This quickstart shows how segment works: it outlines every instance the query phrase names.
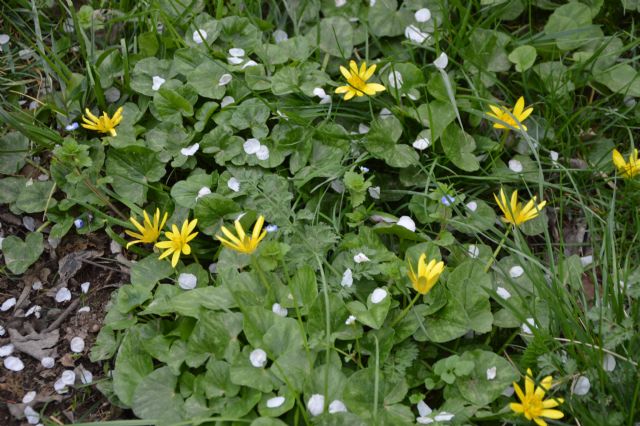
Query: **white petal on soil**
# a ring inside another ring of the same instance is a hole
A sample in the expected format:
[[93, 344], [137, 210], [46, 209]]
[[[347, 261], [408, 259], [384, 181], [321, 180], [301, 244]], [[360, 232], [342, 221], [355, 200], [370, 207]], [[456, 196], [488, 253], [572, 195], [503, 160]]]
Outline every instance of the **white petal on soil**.
[[67, 302], [71, 300], [71, 293], [67, 287], [61, 287], [57, 292], [55, 296], [55, 298], [56, 302], [60, 303]]
[[228, 57], [227, 60], [230, 64], [234, 65], [238, 65], [245, 61], [244, 60], [243, 58], [236, 57], [230, 56], [232, 57]]
[[273, 397], [266, 401], [266, 406], [269, 408], [276, 408], [281, 406], [285, 401], [285, 397], [279, 396], [277, 397]]
[[54, 358], [50, 357], [45, 357], [41, 359], [41, 365], [45, 368], [49, 369], [54, 367], [55, 363], [55, 362]]
[[370, 261], [370, 260], [364, 253], [360, 252], [361, 253], [356, 254], [353, 259], [357, 264], [361, 263]]
[[63, 383], [62, 379], [58, 379], [54, 384], [54, 388], [58, 394], [63, 394], [68, 392], [68, 390], [67, 386]]
[[88, 384], [92, 383], [93, 379], [93, 375], [90, 371], [85, 369], [82, 365], [81, 365], [77, 367], [77, 374], [80, 380], [80, 382], [84, 384]]
[[325, 399], [323, 395], [319, 394], [313, 394], [310, 398], [307, 403], [308, 410], [312, 416], [317, 416], [321, 414], [324, 410], [324, 401]]
[[70, 347], [71, 351], [75, 353], [82, 353], [85, 347], [85, 343], [83, 338], [76, 336], [71, 339], [70, 343]]
[[80, 285], [81, 286], [81, 290], [84, 294], [88, 293], [90, 286], [90, 282], [85, 282]]
[[372, 293], [370, 297], [373, 304], [377, 304], [381, 302], [386, 298], [388, 294], [386, 290], [382, 288], [376, 288]]
[[184, 290], [190, 290], [194, 289], [197, 285], [197, 278], [194, 274], [188, 273], [181, 273], [178, 278], [178, 283], [180, 287]]
[[4, 357], [8, 356], [12, 354], [15, 348], [13, 344], [9, 343], [0, 347], [0, 357]]
[[380, 187], [378, 186], [374, 187], [369, 187], [368, 190], [370, 196], [374, 199], [380, 199]]
[[6, 332], [5, 328], [2, 326], [0, 326], [0, 336], [4, 336]]
[[580, 261], [583, 267], [589, 266], [589, 265], [593, 263], [593, 256], [591, 255], [587, 255], [589, 256], [584, 256], [580, 258]]
[[228, 188], [235, 192], [238, 192], [240, 189], [240, 182], [234, 177], [233, 177], [229, 179], [227, 183]]
[[410, 40], [419, 44], [430, 38], [429, 34], [421, 31], [420, 29], [413, 25], [408, 25], [405, 29], [404, 33], [406, 38]]
[[267, 356], [266, 352], [262, 349], [259, 348], [254, 350], [250, 353], [250, 362], [253, 366], [257, 368], [261, 368], [265, 366], [267, 362]]
[[30, 391], [25, 394], [22, 400], [23, 405], [24, 404], [28, 404], [34, 400], [37, 395], [36, 391]]
[[33, 315], [37, 318], [40, 318], [40, 313], [42, 309], [42, 307], [38, 305], [34, 305], [28, 309], [25, 313], [25, 317], [30, 317], [28, 316]]
[[573, 384], [572, 388], [572, 392], [577, 395], [582, 396], [586, 395], [589, 392], [590, 388], [590, 383], [589, 379], [585, 376], [579, 376], [575, 382]]
[[388, 79], [390, 87], [399, 89], [402, 87], [403, 83], [403, 79], [402, 74], [398, 71], [394, 71], [389, 74]]
[[269, 150], [267, 146], [265, 145], [261, 145], [256, 153], [256, 156], [259, 160], [264, 161], [269, 159]]
[[434, 417], [434, 420], [437, 421], [442, 421], [444, 422], [452, 420], [454, 418], [454, 414], [444, 411]]
[[23, 370], [24, 368], [24, 363], [17, 357], [13, 356], [9, 356], [4, 359], [4, 367], [8, 369], [9, 370], [17, 372]]
[[356, 317], [352, 315], [349, 315], [349, 316], [345, 322], [346, 325], [350, 325], [356, 322]]
[[6, 34], [0, 34], [0, 45], [2, 45], [7, 44], [10, 40], [10, 36]]
[[233, 78], [231, 74], [226, 73], [221, 76], [218, 82], [218, 86], [224, 86], [228, 84], [232, 81], [232, 77]]
[[431, 13], [429, 9], [427, 8], [422, 8], [415, 12], [415, 20], [418, 22], [426, 22], [430, 20], [431, 18]]
[[551, 151], [549, 152], [552, 162], [557, 162], [559, 158], [559, 153], [555, 151]]
[[229, 55], [235, 57], [244, 57], [245, 55], [245, 50], [241, 48], [232, 48], [228, 50]]
[[16, 298], [14, 297], [8, 299], [3, 302], [0, 308], [0, 311], [6, 312], [14, 306], [16, 305]]
[[165, 79], [159, 76], [153, 76], [152, 81], [152, 90], [155, 91], [159, 90], [160, 88], [166, 81]]
[[616, 367], [616, 360], [612, 355], [608, 353], [604, 355], [603, 362], [603, 369], [608, 372], [612, 372]]
[[497, 370], [496, 366], [494, 366], [492, 367], [487, 369], [486, 372], [486, 379], [490, 381], [495, 379], [496, 377]]
[[121, 253], [122, 249], [122, 247], [117, 241], [113, 240], [110, 243], [110, 251], [112, 254], [116, 254]]
[[506, 300], [510, 298], [511, 296], [510, 292], [506, 289], [502, 287], [497, 287], [496, 291], [498, 295], [499, 296], [503, 299]]
[[38, 412], [34, 410], [31, 406], [27, 406], [24, 410], [24, 414], [26, 418], [28, 423], [34, 425], [38, 424], [40, 420], [40, 416]]
[[65, 385], [69, 385], [70, 386], [74, 384], [76, 379], [76, 375], [74, 371], [70, 370], [64, 370], [62, 374], [60, 378], [60, 379]]
[[353, 283], [353, 279], [352, 272], [350, 268], [347, 268], [344, 272], [341, 281], [341, 285], [344, 287], [351, 287]]
[[477, 202], [473, 201], [472, 201], [468, 203], [467, 202], [466, 206], [470, 211], [474, 212], [477, 210], [478, 206]]
[[361, 122], [358, 126], [358, 133], [361, 134], [366, 134], [369, 132], [370, 128], [364, 124], [362, 123]]
[[86, 306], [79, 308], [77, 312], [80, 313], [86, 313], [90, 312], [90, 308], [89, 306]]
[[335, 400], [330, 403], [330, 404], [328, 408], [328, 412], [331, 414], [342, 412], [346, 412], [348, 411], [344, 403], [340, 400]]
[[192, 145], [187, 147], [180, 150], [180, 153], [185, 156], [192, 156], [198, 151], [200, 146], [199, 143], [196, 143]]
[[420, 416], [424, 417], [429, 415], [432, 413], [432, 409], [423, 401], [422, 400], [418, 402], [417, 407]]
[[431, 144], [430, 140], [426, 138], [419, 138], [414, 141], [412, 145], [415, 149], [420, 150], [424, 150], [428, 148]]
[[508, 165], [509, 169], [516, 173], [520, 173], [523, 171], [523, 167], [522, 163], [518, 160], [514, 159], [510, 159], [512, 160], [509, 160]]
[[29, 216], [26, 216], [22, 218], [22, 220], [23, 224], [26, 229], [32, 232], [35, 230], [35, 219]]
[[528, 334], [532, 334], [532, 333], [531, 327], [537, 328], [535, 321], [533, 318], [526, 318], [526, 322], [521, 325], [521, 328], [524, 333]]
[[524, 270], [521, 266], [517, 265], [516, 265], [509, 269], [509, 275], [513, 278], [518, 278], [524, 274]]
[[272, 312], [279, 316], [284, 317], [286, 317], [288, 314], [288, 310], [280, 305], [279, 303], [274, 303], [272, 306]]
[[221, 105], [220, 103], [221, 108], [223, 108], [231, 104], [235, 103], [235, 99], [231, 96], [225, 96], [221, 101]]
[[435, 67], [439, 69], [444, 70], [448, 64], [448, 57], [446, 53], [444, 52], [443, 51], [433, 63]]
[[392, 116], [392, 114], [390, 110], [386, 108], [382, 108], [382, 109], [379, 113], [380, 118], [384, 119]]
[[261, 144], [259, 140], [254, 138], [253, 138], [246, 140], [243, 144], [243, 148], [246, 154], [256, 154], [260, 148]]
[[469, 256], [472, 258], [477, 258], [479, 255], [479, 249], [476, 245], [470, 244], [467, 251]]
[[280, 29], [278, 29], [273, 32], [273, 37], [276, 44], [278, 44], [284, 41], [288, 40], [288, 34], [284, 31]]
[[206, 40], [208, 35], [206, 31], [202, 29], [195, 30], [192, 36], [193, 41], [197, 44], [202, 44], [204, 40]]
[[407, 229], [412, 232], [416, 232], [416, 226], [414, 221], [408, 216], [402, 216], [397, 220], [397, 225], [398, 225]]

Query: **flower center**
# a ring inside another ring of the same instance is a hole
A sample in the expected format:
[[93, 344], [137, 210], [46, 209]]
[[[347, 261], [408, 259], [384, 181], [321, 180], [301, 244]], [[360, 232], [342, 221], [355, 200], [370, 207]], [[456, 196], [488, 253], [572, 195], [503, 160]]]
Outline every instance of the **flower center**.
[[428, 286], [428, 281], [426, 277], [424, 276], [419, 276], [417, 280], [417, 286], [420, 292], [425, 291], [427, 291], [426, 290]]
[[348, 82], [351, 86], [360, 91], [363, 91], [366, 85], [365, 81], [358, 75], [352, 73], [351, 78], [348, 79]]
[[528, 395], [523, 402], [524, 413], [529, 415], [531, 418], [535, 418], [539, 417], [544, 409], [542, 399], [534, 395]]

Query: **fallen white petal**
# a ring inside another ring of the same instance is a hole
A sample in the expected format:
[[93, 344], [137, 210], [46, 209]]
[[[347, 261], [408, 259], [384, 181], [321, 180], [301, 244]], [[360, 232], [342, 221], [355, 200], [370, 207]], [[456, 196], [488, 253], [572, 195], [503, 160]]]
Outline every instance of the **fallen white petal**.
[[418, 402], [417, 407], [420, 416], [425, 417], [431, 414], [432, 413], [432, 409], [422, 400]]
[[180, 153], [185, 156], [193, 156], [199, 149], [199, 143], [196, 143], [192, 145], [187, 147], [180, 150]]
[[368, 190], [370, 196], [374, 199], [380, 199], [380, 195], [381, 191], [379, 186], [375, 186], [377, 187], [369, 187]]
[[267, 146], [263, 145], [261, 145], [256, 153], [256, 156], [259, 160], [264, 161], [269, 159], [269, 150]]
[[6, 332], [5, 328], [2, 326], [0, 326], [0, 336], [4, 336]]
[[345, 322], [346, 325], [350, 325], [354, 323], [355, 323], [356, 319], [357, 318], [353, 315], [349, 315], [349, 316]]
[[15, 297], [13, 297], [8, 299], [3, 302], [0, 308], [0, 311], [6, 312], [7, 311], [17, 304], [15, 303], [17, 302]]
[[89, 306], [86, 306], [79, 308], [77, 312], [80, 313], [86, 313], [90, 312], [90, 308]]
[[106, 99], [109, 103], [113, 103], [117, 102], [120, 98], [120, 91], [116, 87], [112, 87], [104, 91], [105, 100]]
[[331, 96], [324, 96], [319, 102], [319, 104], [325, 104], [333, 102]]
[[333, 400], [330, 404], [328, 408], [328, 412], [331, 414], [342, 412], [346, 412], [348, 411], [345, 405], [342, 401], [338, 400]]
[[313, 89], [313, 93], [315, 97], [316, 96], [320, 98], [324, 98], [327, 96], [325, 91], [323, 88], [317, 87]]
[[444, 52], [443, 51], [433, 63], [436, 68], [443, 70], [447, 67], [448, 63], [448, 57], [446, 53]]
[[335, 4], [336, 8], [339, 8], [345, 6], [347, 2], [347, 0], [335, 0]]
[[4, 359], [4, 367], [8, 369], [9, 370], [17, 372], [23, 370], [24, 368], [24, 363], [18, 358], [14, 356], [9, 356]]
[[344, 287], [351, 287], [353, 283], [353, 278], [351, 269], [347, 268], [344, 272], [341, 281], [341, 285]]
[[233, 77], [232, 76], [231, 74], [226, 73], [221, 76], [218, 82], [219, 87], [220, 86], [224, 86], [231, 82]]
[[111, 240], [110, 245], [110, 250], [112, 254], [116, 254], [121, 253], [122, 249], [122, 247], [117, 241], [113, 240]]
[[232, 48], [228, 50], [229, 55], [235, 57], [244, 57], [245, 55], [245, 50], [241, 48]]
[[522, 331], [527, 334], [532, 334], [532, 330], [531, 330], [530, 326], [536, 328], [538, 328], [537, 327], [533, 318], [527, 318], [525, 324], [524, 322], [521, 326]]
[[552, 161], [553, 162], [557, 162], [559, 158], [559, 153], [555, 151], [550, 151], [550, 157]]
[[382, 109], [379, 114], [380, 118], [384, 119], [392, 116], [392, 114], [390, 110], [386, 108], [382, 108]]
[[48, 369], [53, 368], [54, 364], [55, 366], [55, 362], [54, 358], [50, 357], [45, 357], [41, 359], [41, 364], [43, 367]]
[[361, 263], [370, 261], [370, 260], [364, 253], [360, 252], [361, 253], [356, 254], [353, 259], [356, 263]]
[[389, 84], [392, 88], [396, 88], [399, 89], [402, 87], [403, 83], [403, 79], [402, 74], [398, 71], [394, 71], [389, 74], [388, 78]]
[[364, 124], [362, 123], [361, 122], [358, 126], [358, 133], [361, 134], [366, 134], [369, 132], [370, 128]]
[[404, 33], [406, 38], [414, 42], [418, 43], [422, 43], [430, 37], [430, 35], [421, 31], [420, 29], [413, 25], [408, 25], [405, 29]]
[[244, 59], [239, 57], [235, 57], [231, 56], [232, 57], [228, 57], [227, 60], [230, 64], [234, 65], [238, 65], [245, 61], [244, 60]]
[[235, 192], [238, 192], [240, 189], [240, 182], [234, 177], [233, 177], [229, 179], [227, 183], [228, 188]]
[[37, 394], [36, 391], [30, 391], [25, 394], [22, 400], [23, 405], [24, 404], [28, 404], [34, 400]]
[[495, 379], [496, 377], [497, 370], [496, 366], [494, 366], [492, 367], [487, 369], [486, 372], [486, 379], [490, 381]]
[[196, 201], [201, 198], [207, 195], [211, 194], [211, 189], [207, 187], [203, 187], [199, 189], [196, 197]]
[[253, 67], [258, 65], [258, 63], [253, 60], [249, 60], [240, 68], [245, 69], [249, 67]]
[[0, 34], [0, 45], [2, 45], [7, 44], [10, 40], [10, 36], [6, 34]]
[[573, 384], [572, 388], [572, 392], [577, 395], [582, 396], [586, 395], [589, 392], [590, 388], [590, 383], [589, 379], [585, 376], [581, 376], [577, 378], [577, 379]]
[[159, 76], [153, 76], [152, 79], [152, 90], [155, 91], [159, 90], [160, 88], [166, 81], [165, 79]]
[[217, 263], [214, 262], [209, 265], [208, 269], [211, 274], [213, 274], [217, 273]]
[[340, 194], [342, 194], [344, 193], [346, 188], [345, 187], [344, 183], [340, 180], [338, 179], [336, 179], [332, 181], [330, 185], [332, 189], [336, 192]]
[[31, 406], [27, 406], [24, 410], [24, 415], [26, 418], [28, 423], [31, 424], [35, 425], [39, 423], [40, 419], [40, 417], [39, 413], [34, 410]]
[[420, 150], [424, 150], [430, 146], [431, 144], [430, 140], [426, 138], [419, 138], [414, 141], [412, 145], [415, 149]]
[[55, 298], [56, 302], [61, 303], [66, 302], [71, 300], [71, 293], [67, 287], [61, 287], [56, 293]]
[[612, 372], [616, 367], [616, 360], [612, 355], [608, 353], [604, 355], [603, 362], [603, 369], [608, 372]]
[[276, 408], [281, 406], [285, 401], [285, 397], [279, 396], [277, 397], [273, 397], [266, 401], [266, 406], [269, 408]]
[[181, 273], [178, 278], [178, 283], [180, 288], [184, 290], [191, 290], [197, 287], [197, 278], [194, 274], [188, 273]]
[[279, 316], [284, 317], [286, 317], [288, 314], [288, 310], [280, 305], [279, 303], [274, 303], [272, 306], [272, 312]]
[[518, 278], [524, 274], [524, 270], [521, 266], [517, 265], [516, 265], [509, 269], [509, 275], [513, 278]]
[[468, 246], [468, 255], [472, 258], [477, 258], [479, 255], [479, 248], [475, 245], [472, 244]]
[[77, 370], [79, 378], [82, 384], [88, 384], [92, 383], [93, 379], [93, 374], [88, 370], [86, 370], [82, 365], [78, 367], [77, 366]]
[[324, 410], [324, 401], [325, 399], [323, 395], [319, 394], [313, 394], [310, 398], [307, 403], [308, 410], [312, 416], [317, 416], [321, 414]]
[[42, 309], [42, 307], [38, 305], [34, 305], [28, 309], [25, 314], [25, 317], [30, 317], [28, 316], [33, 315], [37, 318], [40, 318], [40, 313]]
[[416, 21], [419, 22], [426, 22], [430, 20], [431, 18], [431, 13], [429, 9], [427, 8], [423, 8], [416, 11], [414, 16]]
[[273, 32], [273, 37], [276, 44], [278, 44], [284, 41], [288, 40], [288, 34], [284, 31], [280, 29], [278, 29]]
[[70, 370], [64, 370], [60, 378], [61, 382], [65, 384], [70, 386], [74, 384], [76, 379], [76, 375], [74, 371]]
[[581, 265], [584, 267], [588, 266], [593, 263], [593, 257], [592, 255], [588, 255], [580, 258]]
[[259, 348], [254, 350], [250, 353], [250, 362], [252, 366], [257, 368], [261, 368], [265, 366], [267, 362], [267, 355], [265, 351]]
[[0, 347], [0, 357], [5, 357], [10, 355], [13, 353], [14, 349], [15, 348], [13, 344], [9, 343]]
[[397, 225], [398, 225], [407, 229], [412, 232], [416, 232], [416, 226], [414, 221], [408, 216], [402, 216], [397, 220]]
[[[32, 232], [35, 230], [35, 226], [36, 226], [34, 218], [33, 218], [29, 216], [26, 216], [22, 218], [22, 220], [23, 224], [26, 229]], [[33, 180], [30, 180], [31, 184], [33, 184]]]
[[62, 379], [58, 379], [54, 384], [54, 388], [58, 394], [63, 394], [68, 392], [67, 386], [62, 381]]
[[510, 159], [512, 160], [509, 160], [508, 165], [509, 169], [516, 173], [519, 173], [523, 171], [523, 167], [522, 163], [518, 160], [514, 159]]
[[502, 287], [497, 287], [496, 291], [499, 296], [505, 300], [509, 299], [511, 296], [510, 292], [506, 289]]
[[235, 103], [235, 99], [231, 96], [225, 96], [221, 101], [221, 105], [220, 103], [221, 108], [223, 108], [231, 104]]
[[431, 424], [435, 422], [432, 418], [424, 416], [422, 416], [416, 418], [416, 422], [419, 424]]
[[361, 172], [366, 173], [370, 171], [370, 169], [364, 166], [359, 166], [359, 170], [360, 168]]
[[454, 418], [454, 414], [444, 411], [434, 417], [434, 420], [437, 421], [449, 421]]
[[478, 206], [477, 202], [473, 201], [472, 201], [468, 203], [467, 202], [466, 206], [470, 211], [474, 212], [476, 211]]
[[373, 304], [377, 304], [381, 302], [386, 298], [388, 293], [385, 289], [381, 288], [376, 288], [372, 293], [370, 297], [371, 297], [371, 301]]
[[88, 293], [90, 286], [90, 282], [85, 282], [80, 285], [81, 286], [81, 290], [84, 294]]
[[207, 33], [204, 29], [199, 29], [195, 31], [194, 32], [192, 36], [193, 41], [197, 44], [202, 44], [205, 39], [206, 41], [207, 37]]

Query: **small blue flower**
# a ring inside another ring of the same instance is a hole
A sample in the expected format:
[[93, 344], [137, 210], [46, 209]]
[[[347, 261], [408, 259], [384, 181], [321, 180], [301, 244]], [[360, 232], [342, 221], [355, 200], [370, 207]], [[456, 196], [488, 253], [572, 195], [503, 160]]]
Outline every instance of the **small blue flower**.
[[276, 232], [278, 230], [278, 226], [274, 224], [269, 224], [271, 225], [266, 226], [265, 230], [269, 233]]
[[368, 168], [364, 166], [360, 166], [360, 170], [364, 173], [365, 173], [369, 172], [369, 168]]
[[450, 206], [455, 202], [455, 198], [449, 195], [444, 195], [441, 199], [441, 203], [446, 206]]
[[77, 229], [82, 229], [80, 228], [84, 227], [84, 221], [81, 219], [79, 218], [74, 221], [74, 224]]
[[66, 126], [65, 125], [65, 130], [68, 131], [73, 131], [77, 129], [78, 129], [79, 125], [77, 122], [72, 122], [72, 123]]

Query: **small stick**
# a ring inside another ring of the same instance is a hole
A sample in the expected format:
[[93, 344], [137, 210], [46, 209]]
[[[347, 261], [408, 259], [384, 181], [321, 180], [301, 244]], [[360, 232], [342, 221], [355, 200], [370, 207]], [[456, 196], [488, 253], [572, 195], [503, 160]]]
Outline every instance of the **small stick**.
[[77, 307], [80, 302], [81, 298], [78, 298], [72, 302], [66, 309], [66, 310], [61, 313], [58, 318], [45, 329], [44, 332], [49, 332], [58, 327], [71, 312]]

